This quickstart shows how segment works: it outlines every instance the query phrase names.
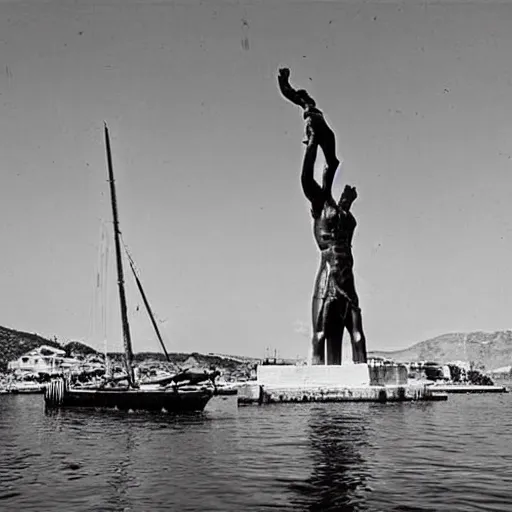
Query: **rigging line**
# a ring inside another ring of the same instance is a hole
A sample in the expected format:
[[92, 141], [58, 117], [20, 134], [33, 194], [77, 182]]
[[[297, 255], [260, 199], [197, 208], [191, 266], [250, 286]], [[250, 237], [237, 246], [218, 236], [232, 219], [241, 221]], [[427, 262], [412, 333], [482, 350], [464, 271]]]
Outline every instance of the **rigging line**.
[[136, 271], [138, 276], [140, 273], [140, 271], [135, 263], [133, 258], [127, 246], [121, 233], [120, 232], [120, 237], [126, 254], [130, 264]]
[[101, 328], [101, 312], [98, 311], [101, 300], [102, 274], [102, 251], [104, 235], [104, 226], [102, 221], [100, 221], [99, 228], [99, 242], [97, 248], [97, 253], [92, 282], [92, 292], [91, 297], [89, 331], [88, 335], [95, 345], [98, 343], [99, 331]]
[[127, 247], [121, 235], [121, 240], [127, 256], [129, 261], [130, 267], [135, 278], [137, 286], [142, 297], [147, 312], [149, 316], [158, 339], [168, 362], [172, 362], [167, 351], [162, 337], [154, 316], [151, 308], [148, 301], [137, 272], [135, 263], [129, 252]]

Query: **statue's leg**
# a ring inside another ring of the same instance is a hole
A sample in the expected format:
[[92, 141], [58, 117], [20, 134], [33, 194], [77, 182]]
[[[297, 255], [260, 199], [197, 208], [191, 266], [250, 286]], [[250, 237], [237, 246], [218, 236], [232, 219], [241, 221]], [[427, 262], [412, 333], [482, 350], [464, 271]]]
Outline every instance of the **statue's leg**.
[[313, 333], [312, 346], [312, 352], [311, 365], [325, 365], [325, 338], [322, 331], [318, 331]]
[[314, 133], [312, 128], [312, 124], [310, 119], [308, 119], [307, 121], [306, 119], [305, 130], [305, 137], [303, 141], [301, 142], [306, 145], [310, 144], [311, 140], [314, 136]]
[[318, 145], [315, 139], [312, 138], [306, 148], [303, 161], [301, 176], [301, 184], [305, 195], [312, 204], [318, 203], [319, 199], [324, 197], [324, 193], [321, 187], [314, 179], [314, 168], [318, 150]]
[[336, 143], [334, 133], [325, 122], [322, 127], [316, 129], [318, 140], [324, 154], [325, 160], [325, 166], [322, 179], [322, 187], [330, 196], [332, 193], [332, 186], [336, 171], [340, 162], [336, 155]]
[[324, 323], [324, 307], [326, 300], [326, 275], [327, 269], [324, 262], [322, 260], [316, 276], [312, 300], [312, 326], [313, 330], [312, 345], [312, 359], [311, 363], [315, 365], [321, 365], [325, 364], [325, 350]]
[[344, 308], [342, 302], [338, 299], [330, 299], [325, 306], [324, 319], [325, 330], [324, 332], [327, 351], [326, 357], [328, 365], [340, 365], [342, 360], [342, 340], [344, 327], [343, 320]]
[[362, 322], [362, 314], [360, 309], [350, 308], [348, 312], [347, 311], [346, 325], [350, 335], [353, 355], [353, 363], [367, 363], [366, 339], [364, 334]]
[[313, 330], [312, 345], [312, 357], [311, 364], [316, 365], [321, 365], [325, 364], [325, 343], [323, 319], [324, 315], [325, 296], [322, 295], [322, 291], [320, 288], [321, 270], [320, 268], [315, 284], [315, 288], [312, 300], [312, 326]]

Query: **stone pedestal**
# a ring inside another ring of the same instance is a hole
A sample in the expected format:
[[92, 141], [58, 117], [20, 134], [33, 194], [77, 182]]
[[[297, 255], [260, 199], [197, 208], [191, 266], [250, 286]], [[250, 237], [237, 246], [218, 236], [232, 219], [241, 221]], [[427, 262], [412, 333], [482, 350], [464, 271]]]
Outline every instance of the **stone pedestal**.
[[309, 402], [380, 402], [424, 400], [446, 400], [446, 394], [433, 393], [430, 386], [420, 383], [407, 382], [407, 370], [404, 365], [394, 364], [370, 363], [372, 364], [312, 365], [303, 366], [273, 365], [261, 365], [257, 367], [257, 381], [248, 382], [238, 389], [238, 405], [280, 403]]
[[369, 365], [370, 379], [371, 386], [400, 386], [407, 385], [408, 381], [408, 373], [406, 365], [395, 363], [391, 364], [387, 363], [370, 363]]
[[277, 387], [282, 388], [337, 388], [341, 387], [345, 388], [366, 386], [370, 385], [370, 376], [369, 369], [367, 364], [344, 364], [340, 365], [307, 365], [303, 366], [281, 365], [258, 365], [257, 370], [257, 383], [267, 388]]

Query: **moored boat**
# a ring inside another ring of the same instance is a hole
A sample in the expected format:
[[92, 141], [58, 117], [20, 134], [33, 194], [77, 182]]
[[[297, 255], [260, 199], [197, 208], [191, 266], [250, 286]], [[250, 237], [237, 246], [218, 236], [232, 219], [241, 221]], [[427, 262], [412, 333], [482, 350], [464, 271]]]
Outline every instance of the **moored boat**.
[[26, 394], [39, 394], [44, 393], [46, 384], [32, 381], [16, 381], [11, 383], [7, 389], [7, 392], [13, 393]]
[[129, 387], [93, 388], [82, 388], [70, 386], [66, 378], [61, 378], [52, 381], [46, 390], [45, 397], [47, 404], [58, 407], [102, 408], [126, 410], [162, 411], [172, 413], [197, 412], [203, 410], [213, 395], [213, 390], [207, 387], [190, 389], [154, 388], [149, 389]]
[[433, 393], [456, 393], [460, 394], [467, 393], [507, 393], [508, 391], [505, 386], [491, 385], [462, 384], [440, 384], [434, 383], [429, 386]]
[[217, 382], [215, 388], [215, 395], [222, 396], [229, 396], [238, 394], [238, 388], [241, 384], [234, 382], [228, 382], [222, 381], [224, 382]]
[[[63, 376], [52, 379], [45, 389], [45, 402], [47, 407], [54, 408], [68, 407], [85, 408], [114, 408], [122, 410], [165, 411], [172, 413], [199, 412], [203, 410], [214, 394], [214, 381], [219, 372], [181, 372], [156, 382], [143, 384], [139, 381], [134, 370], [132, 345], [127, 310], [125, 291], [116, 195], [108, 127], [104, 127], [113, 222], [117, 276], [125, 356], [125, 374], [119, 378], [105, 378], [101, 381], [90, 386], [80, 385]], [[133, 273], [143, 300], [167, 359], [169, 359], [148, 302], [134, 268], [133, 262], [128, 254]]]

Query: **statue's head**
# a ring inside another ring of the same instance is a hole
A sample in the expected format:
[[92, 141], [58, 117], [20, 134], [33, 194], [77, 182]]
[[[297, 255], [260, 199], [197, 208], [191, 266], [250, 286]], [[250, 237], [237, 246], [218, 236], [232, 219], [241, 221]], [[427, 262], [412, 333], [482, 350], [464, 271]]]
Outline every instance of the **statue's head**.
[[342, 193], [339, 201], [339, 205], [343, 210], [348, 211], [358, 195], [355, 187], [353, 187], [346, 185]]
[[316, 103], [306, 90], [302, 89], [298, 89], [296, 94], [303, 100], [306, 105], [315, 107]]

